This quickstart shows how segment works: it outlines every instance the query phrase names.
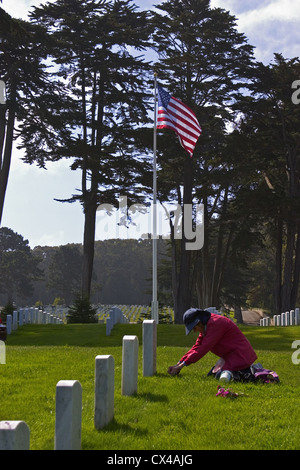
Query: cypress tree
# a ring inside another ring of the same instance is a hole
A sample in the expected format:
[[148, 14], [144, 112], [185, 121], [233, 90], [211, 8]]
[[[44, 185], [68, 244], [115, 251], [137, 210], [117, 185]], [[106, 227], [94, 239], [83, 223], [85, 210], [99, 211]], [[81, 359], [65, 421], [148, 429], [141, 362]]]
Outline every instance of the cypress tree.
[[[235, 18], [223, 9], [211, 8], [209, 0], [169, 0], [156, 7], [163, 13], [155, 13], [153, 18], [155, 29], [153, 37], [155, 49], [159, 57], [157, 68], [159, 78], [165, 82], [171, 94], [177, 97], [194, 110], [204, 133], [198, 141], [192, 160], [183, 151], [179, 145], [171, 144], [164, 139], [159, 140], [162, 170], [161, 174], [161, 185], [163, 184], [165, 175], [176, 174], [172, 185], [172, 178], [167, 177], [167, 184], [161, 192], [160, 197], [165, 200], [173, 196], [184, 209], [184, 205], [199, 202], [204, 203], [204, 223], [205, 227], [204, 246], [200, 253], [194, 253], [185, 249], [186, 238], [183, 234], [178, 258], [178, 269], [176, 274], [175, 313], [176, 322], [180, 323], [185, 309], [190, 308], [196, 284], [199, 295], [200, 307], [208, 307], [213, 300], [213, 274], [210, 267], [209, 238], [210, 220], [216, 207], [222, 200], [226, 202], [226, 194], [231, 183], [226, 178], [226, 165], [222, 161], [221, 155], [225, 146], [228, 123], [234, 121], [238, 101], [244, 87], [252, 74], [253, 49], [247, 42], [245, 36], [237, 31]], [[194, 279], [198, 270], [198, 281]], [[199, 278], [200, 264], [202, 273]]]
[[[140, 161], [135, 152], [135, 128], [149, 121], [147, 113], [147, 94], [145, 90], [145, 75], [146, 65], [143, 59], [136, 51], [143, 49], [147, 45], [148, 31], [146, 13], [138, 13], [135, 6], [129, 1], [81, 0], [59, 0], [55, 2], [35, 9], [32, 15], [32, 20], [44, 26], [52, 40], [50, 52], [54, 62], [59, 68], [57, 74], [69, 90], [68, 97], [72, 100], [73, 107], [68, 115], [68, 121], [73, 130], [72, 135], [66, 140], [64, 149], [60, 149], [60, 158], [67, 157], [72, 159], [71, 170], [82, 169], [82, 182], [80, 190], [65, 201], [72, 202], [79, 200], [82, 205], [85, 219], [84, 224], [82, 283], [82, 294], [85, 298], [90, 296], [96, 226], [96, 212], [99, 204], [107, 204], [118, 205], [118, 196], [127, 194], [128, 201], [138, 202], [142, 192], [139, 181], [147, 166], [145, 162]], [[35, 159], [34, 154], [27, 148], [28, 159]]]

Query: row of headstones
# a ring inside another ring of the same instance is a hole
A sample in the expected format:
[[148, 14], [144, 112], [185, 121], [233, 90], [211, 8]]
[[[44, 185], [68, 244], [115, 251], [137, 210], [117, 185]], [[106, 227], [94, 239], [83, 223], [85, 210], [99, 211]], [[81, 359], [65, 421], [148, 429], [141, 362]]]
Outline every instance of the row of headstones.
[[25, 324], [44, 324], [53, 323], [58, 324], [63, 323], [62, 319], [56, 316], [41, 310], [37, 308], [27, 308], [13, 311], [13, 315], [7, 315], [6, 322], [7, 334], [11, 334], [12, 330], [16, 330], [17, 328], [22, 326]]
[[[115, 324], [120, 323], [128, 323], [129, 321], [128, 319], [123, 313], [119, 307], [114, 306], [110, 309], [109, 314], [109, 315], [106, 320], [106, 336], [109, 336]], [[222, 314], [214, 307], [209, 307], [205, 309], [211, 312], [211, 313], [220, 314]]]
[[[80, 382], [76, 380], [60, 380], [56, 386], [56, 404], [54, 450], [81, 450], [82, 393], [82, 388]], [[94, 408], [94, 426], [98, 431], [111, 422], [114, 416], [114, 382], [115, 372], [113, 355], [98, 355], [95, 359], [95, 385]], [[122, 370], [121, 391], [122, 395], [130, 396], [138, 392], [138, 358], [139, 342], [137, 336], [124, 335], [122, 345]], [[0, 450], [30, 450], [30, 429], [25, 421], [0, 421]], [[157, 327], [155, 320], [144, 320], [143, 325], [143, 376], [153, 376], [156, 372]]]
[[128, 313], [128, 317], [129, 321], [134, 322], [136, 321], [137, 317], [140, 312], [140, 306], [138, 305], [132, 307], [130, 312]]
[[115, 306], [110, 309], [109, 314], [109, 315], [106, 320], [106, 336], [109, 336], [111, 333], [111, 331], [115, 324], [120, 323], [127, 323], [129, 322], [126, 316], [122, 313], [121, 309]]
[[[273, 325], [276, 326], [289, 326], [300, 325], [299, 308], [294, 309], [296, 310], [290, 310], [292, 311], [282, 313], [278, 315], [274, 315], [273, 318]], [[260, 326], [271, 326], [271, 317], [265, 317], [261, 319], [260, 320]]]
[[42, 307], [42, 310], [48, 313], [51, 313], [55, 315], [60, 317], [64, 317], [68, 314], [69, 310], [69, 307], [62, 306], [58, 305], [56, 306], [50, 305]]
[[[119, 314], [122, 318], [121, 323], [133, 323], [137, 321], [140, 317], [144, 318], [145, 315], [151, 315], [151, 307], [149, 306], [134, 305], [129, 307], [125, 305], [116, 306], [112, 307], [108, 306], [102, 307], [97, 308], [98, 323], [106, 323], [107, 318], [111, 317], [111, 309], [117, 309], [121, 312]], [[161, 313], [167, 317], [169, 317], [169, 322], [173, 324], [174, 318], [173, 310], [170, 306], [166, 306], [162, 308]]]
[[140, 311], [141, 307], [140, 305], [134, 305], [130, 307], [128, 306], [113, 306], [113, 307], [106, 305], [108, 306], [102, 306], [96, 309], [97, 311], [98, 321], [101, 323], [106, 322], [106, 320], [110, 315], [111, 317], [111, 310], [118, 309], [126, 322], [133, 322]]

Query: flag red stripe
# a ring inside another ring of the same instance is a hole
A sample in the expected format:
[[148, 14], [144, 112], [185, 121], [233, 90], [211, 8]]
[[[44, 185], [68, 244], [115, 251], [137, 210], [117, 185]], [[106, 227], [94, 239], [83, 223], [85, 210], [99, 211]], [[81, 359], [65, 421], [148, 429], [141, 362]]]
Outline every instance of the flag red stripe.
[[176, 126], [177, 122], [179, 125], [183, 124], [183, 126], [187, 127], [189, 131], [196, 133], [194, 134], [198, 136], [200, 132], [201, 134], [201, 128], [198, 126], [194, 125], [193, 121], [191, 124], [190, 120], [180, 117], [178, 113], [174, 113], [172, 110], [168, 110], [168, 114], [166, 114], [164, 109], [163, 108], [159, 108], [158, 113], [158, 117], [160, 120], [164, 118], [170, 121]]
[[202, 132], [200, 125], [194, 112], [187, 106], [179, 100], [171, 96], [161, 88], [161, 95], [159, 95], [161, 103], [158, 108], [157, 128], [160, 129], [167, 128], [173, 130], [179, 138], [181, 144], [190, 154], [192, 156], [197, 141]]
[[180, 114], [180, 112], [188, 118], [195, 126], [201, 133], [201, 128], [199, 124], [195, 114], [192, 110], [175, 98], [172, 97], [169, 103], [168, 109], [169, 111], [170, 106], [173, 106]]
[[[176, 133], [176, 131], [180, 134], [188, 136], [192, 139], [194, 139], [195, 144], [201, 132], [193, 126], [192, 128], [186, 120], [170, 119], [168, 115], [167, 117], [164, 112], [159, 110], [158, 113], [158, 128], [163, 128], [167, 123]], [[174, 115], [171, 113], [169, 113], [170, 116]]]
[[195, 146], [196, 143], [198, 139], [185, 132], [181, 130], [179, 131], [177, 126], [177, 129], [174, 128], [174, 126], [166, 124], [162, 124], [164, 125], [159, 125], [157, 126], [159, 129], [168, 128], [176, 132], [177, 135], [181, 137], [182, 140], [190, 144], [191, 145]]
[[[175, 119], [171, 120], [168, 120], [173, 123], [174, 128], [177, 128], [182, 131], [191, 135], [192, 137], [193, 135], [195, 139], [198, 140], [199, 134], [201, 133], [198, 129], [193, 126], [190, 125], [187, 121], [182, 119], [178, 120], [179, 119]], [[158, 117], [158, 121], [165, 120], [165, 117], [161, 118], [159, 112]], [[170, 113], [171, 115], [173, 114], [171, 113]]]

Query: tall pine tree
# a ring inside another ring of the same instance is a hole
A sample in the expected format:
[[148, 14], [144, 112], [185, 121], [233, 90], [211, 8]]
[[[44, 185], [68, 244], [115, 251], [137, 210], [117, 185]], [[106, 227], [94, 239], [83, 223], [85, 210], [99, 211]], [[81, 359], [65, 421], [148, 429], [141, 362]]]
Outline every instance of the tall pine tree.
[[[55, 2], [35, 9], [31, 19], [46, 27], [52, 41], [50, 51], [54, 62], [59, 68], [58, 74], [69, 90], [69, 97], [75, 106], [75, 111], [69, 113], [69, 123], [74, 129], [73, 135], [65, 143], [65, 147], [59, 156], [72, 158], [71, 170], [80, 168], [82, 172], [82, 184], [79, 194], [75, 194], [67, 201], [72, 202], [79, 200], [82, 204], [85, 218], [84, 227], [82, 287], [83, 298], [90, 295], [93, 264], [96, 223], [96, 212], [99, 204], [109, 204], [118, 205], [118, 196], [125, 195], [136, 203], [143, 188], [139, 185], [139, 180], [147, 165], [136, 157], [134, 136], [136, 127], [148, 122], [145, 74], [146, 66], [142, 57], [136, 52], [146, 46], [148, 37], [147, 14], [137, 12], [135, 7], [130, 1], [80, 0], [59, 0]], [[33, 149], [27, 148], [27, 157], [30, 161], [35, 158]]]
[[[170, 137], [165, 147], [163, 139], [159, 142], [162, 170], [161, 186], [164, 183], [164, 174], [176, 173], [173, 183], [171, 178], [167, 177], [167, 184], [161, 192], [160, 197], [164, 200], [176, 195], [178, 204], [182, 205], [184, 217], [184, 205], [203, 201], [205, 209], [205, 235], [204, 246], [200, 254], [185, 250], [186, 240], [183, 233], [178, 260], [178, 269], [176, 273], [175, 312], [176, 322], [180, 323], [185, 310], [191, 306], [195, 284], [195, 269], [203, 271], [197, 281], [200, 307], [208, 307], [213, 299], [213, 282], [210, 264], [209, 226], [217, 203], [223, 200], [226, 204], [229, 182], [220, 177], [220, 172], [226, 173], [226, 166], [220, 157], [224, 148], [227, 130], [226, 125], [235, 119], [233, 108], [237, 102], [242, 89], [251, 74], [253, 48], [247, 42], [245, 36], [237, 31], [234, 17], [224, 10], [217, 8], [210, 8], [210, 0], [172, 0], [163, 3], [157, 7], [163, 13], [154, 15], [155, 32], [154, 37], [154, 46], [159, 56], [157, 67], [159, 78], [165, 82], [170, 93], [180, 99], [195, 111], [203, 131], [197, 145], [192, 159], [177, 145], [170, 144]], [[193, 263], [198, 259], [198, 267]]]
[[[59, 100], [61, 107], [65, 97], [59, 97], [56, 80], [51, 80], [44, 60], [47, 56], [46, 35], [42, 27], [24, 21], [13, 19], [0, 7], [0, 22], [1, 26], [0, 39], [0, 79], [6, 84], [6, 104], [0, 104], [0, 222], [2, 217], [6, 190], [8, 181], [14, 140], [22, 135], [23, 140], [29, 140], [29, 147], [32, 142], [36, 151], [35, 158], [38, 164], [42, 166], [43, 162], [40, 158], [40, 149], [45, 145], [51, 149], [53, 159], [56, 149], [65, 139], [68, 132], [64, 125], [56, 126], [58, 119], [56, 112]], [[52, 138], [55, 132], [55, 139]]]
[[252, 183], [252, 194], [248, 201], [248, 207], [251, 203], [263, 224], [269, 222], [269, 235], [273, 241], [273, 245], [276, 249], [276, 278], [274, 287], [275, 309], [278, 314], [295, 308], [298, 294], [300, 275], [300, 220], [299, 216], [300, 206], [300, 158], [299, 154], [300, 142], [299, 124], [300, 112], [299, 105], [294, 104], [292, 100], [292, 83], [299, 78], [300, 63], [298, 58], [286, 59], [280, 54], [275, 54], [273, 63], [269, 65], [257, 64], [255, 81], [252, 86], [252, 97], [245, 99], [245, 106], [243, 110], [243, 117], [238, 128], [241, 144], [240, 150], [247, 148], [247, 162], [242, 163], [244, 173], [246, 164]]

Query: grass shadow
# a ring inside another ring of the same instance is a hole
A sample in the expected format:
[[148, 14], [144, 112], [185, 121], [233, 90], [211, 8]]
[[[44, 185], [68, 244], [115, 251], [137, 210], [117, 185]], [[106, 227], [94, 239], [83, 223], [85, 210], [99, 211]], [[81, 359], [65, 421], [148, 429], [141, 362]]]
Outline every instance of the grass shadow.
[[149, 433], [148, 429], [136, 426], [133, 426], [127, 423], [122, 423], [118, 422], [115, 418], [112, 421], [101, 429], [95, 431], [100, 434], [101, 432], [105, 431], [106, 433], [109, 432], [115, 432], [117, 431], [123, 433], [136, 434], [140, 436], [147, 436]]
[[150, 392], [142, 392], [135, 395], [136, 398], [140, 398], [150, 402], [156, 403], [154, 402], [168, 403], [169, 401], [169, 400], [168, 396], [160, 394], [154, 394]]

